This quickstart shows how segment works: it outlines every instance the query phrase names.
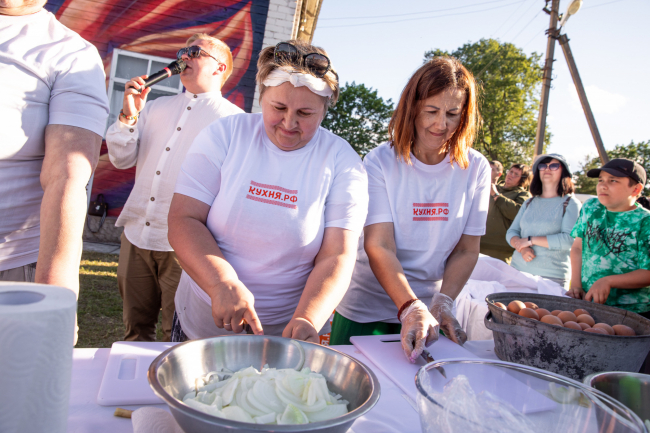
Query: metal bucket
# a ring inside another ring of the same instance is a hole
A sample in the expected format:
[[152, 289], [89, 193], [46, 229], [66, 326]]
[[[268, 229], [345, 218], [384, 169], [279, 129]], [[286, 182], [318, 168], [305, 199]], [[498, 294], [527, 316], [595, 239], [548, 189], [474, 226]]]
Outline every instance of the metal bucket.
[[[592, 373], [606, 371], [619, 371], [638, 372], [650, 349], [650, 321], [635, 313], [613, 307], [571, 298], [536, 294], [507, 292], [488, 295], [486, 299], [489, 311], [484, 320], [486, 327], [494, 332], [495, 354], [502, 360], [532, 366], [560, 374], [578, 380]], [[637, 336], [629, 337], [602, 335], [555, 326], [523, 317], [498, 307], [493, 303], [500, 302], [507, 305], [514, 300], [532, 302], [550, 311], [557, 310], [573, 311], [579, 308], [587, 310], [597, 322], [603, 322], [610, 325], [623, 324], [635, 330]]]
[[650, 375], [635, 373], [613, 371], [609, 372], [591, 374], [584, 378], [583, 383], [596, 389], [616, 399], [633, 411], [644, 421], [650, 419]]

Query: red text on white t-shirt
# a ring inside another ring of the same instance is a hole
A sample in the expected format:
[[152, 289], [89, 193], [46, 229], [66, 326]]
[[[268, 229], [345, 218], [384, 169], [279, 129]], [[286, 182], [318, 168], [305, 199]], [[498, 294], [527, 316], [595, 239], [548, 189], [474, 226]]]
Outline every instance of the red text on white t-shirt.
[[259, 183], [251, 180], [248, 192], [245, 198], [263, 203], [276, 205], [292, 209], [297, 209], [297, 205], [293, 204], [297, 202], [298, 198], [297, 196], [298, 192], [297, 190], [291, 190], [278, 186]]
[[449, 205], [448, 203], [413, 203], [413, 221], [448, 221]]

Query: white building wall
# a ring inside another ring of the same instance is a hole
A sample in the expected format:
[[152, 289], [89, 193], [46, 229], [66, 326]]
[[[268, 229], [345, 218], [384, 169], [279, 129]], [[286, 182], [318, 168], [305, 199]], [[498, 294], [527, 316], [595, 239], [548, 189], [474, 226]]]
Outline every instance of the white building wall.
[[[262, 48], [273, 46], [282, 41], [292, 39], [297, 33], [298, 22], [300, 18], [300, 8], [303, 0], [270, 0]], [[253, 113], [262, 111], [259, 105], [259, 88], [256, 84], [255, 95], [252, 108]]]

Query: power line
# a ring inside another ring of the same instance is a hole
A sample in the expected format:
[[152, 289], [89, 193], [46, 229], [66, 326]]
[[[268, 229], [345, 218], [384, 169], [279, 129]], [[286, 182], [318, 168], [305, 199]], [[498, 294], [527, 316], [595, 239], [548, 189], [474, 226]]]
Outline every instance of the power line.
[[541, 35], [539, 34], [544, 34], [546, 30], [547, 29], [545, 29], [540, 32], [536, 33], [528, 42], [521, 47], [522, 50], [526, 47], [537, 38]]
[[526, 14], [530, 11], [531, 7], [535, 5], [537, 1], [533, 2], [529, 5], [529, 6], [513, 24], [512, 24], [503, 34], [504, 39], [505, 37], [512, 29], [512, 28], [516, 26]]
[[493, 1], [482, 2], [470, 4], [468, 5], [450, 8], [416, 12], [403, 14], [393, 14], [389, 15], [369, 16], [346, 17], [326, 18], [320, 18], [319, 16], [319, 21], [330, 20], [358, 19], [368, 19], [377, 18], [396, 17], [414, 15], [419, 15], [429, 13], [461, 9], [467, 8], [478, 5], [482, 5], [494, 3], [499, 3], [508, 0], [491, 0]]
[[[588, 9], [606, 5], [623, 1], [627, 1], [625, 0], [615, 0], [608, 2], [604, 3], [585, 7], [582, 9]], [[529, 45], [532, 42], [541, 34], [545, 33], [546, 29], [545, 29], [541, 32], [539, 32], [525, 44], [521, 47], [523, 49]]]
[[[519, 35], [536, 19], [543, 10], [542, 8], [520, 31], [519, 33], [512, 38], [510, 43], [514, 44], [514, 42]], [[488, 64], [476, 75], [477, 79], [482, 73], [486, 71], [491, 64], [499, 57], [500, 53], [500, 46], [499, 48], [493, 57]]]
[[626, 1], [624, 0], [614, 0], [608, 2], [595, 5], [587, 6], [581, 9], [589, 9], [606, 5], [623, 1]]
[[519, 35], [525, 30], [526, 30], [531, 23], [536, 19], [543, 10], [544, 9], [542, 9], [518, 32], [512, 39], [512, 42], [510, 43], [514, 43], [514, 42]]
[[513, 12], [491, 35], [491, 37], [498, 33], [501, 28], [510, 20], [521, 7], [526, 2], [522, 2]]
[[327, 26], [319, 27], [320, 29], [331, 28], [356, 27], [381, 24], [386, 24], [402, 22], [444, 17], [453, 16], [472, 14], [492, 10], [503, 8], [518, 3], [522, 0], [519, 0], [514, 2], [499, 6], [478, 10], [467, 12], [439, 15], [424, 17], [408, 19], [390, 21], [386, 21], [370, 23], [362, 23], [345, 25], [335, 26]]

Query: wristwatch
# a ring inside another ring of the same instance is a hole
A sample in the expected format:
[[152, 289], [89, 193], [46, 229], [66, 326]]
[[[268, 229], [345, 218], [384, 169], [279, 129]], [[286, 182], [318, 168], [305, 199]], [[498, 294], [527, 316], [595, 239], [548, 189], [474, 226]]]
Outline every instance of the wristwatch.
[[532, 246], [533, 245], [532, 238], [531, 236], [528, 236], [528, 241], [530, 245], [528, 246]]

